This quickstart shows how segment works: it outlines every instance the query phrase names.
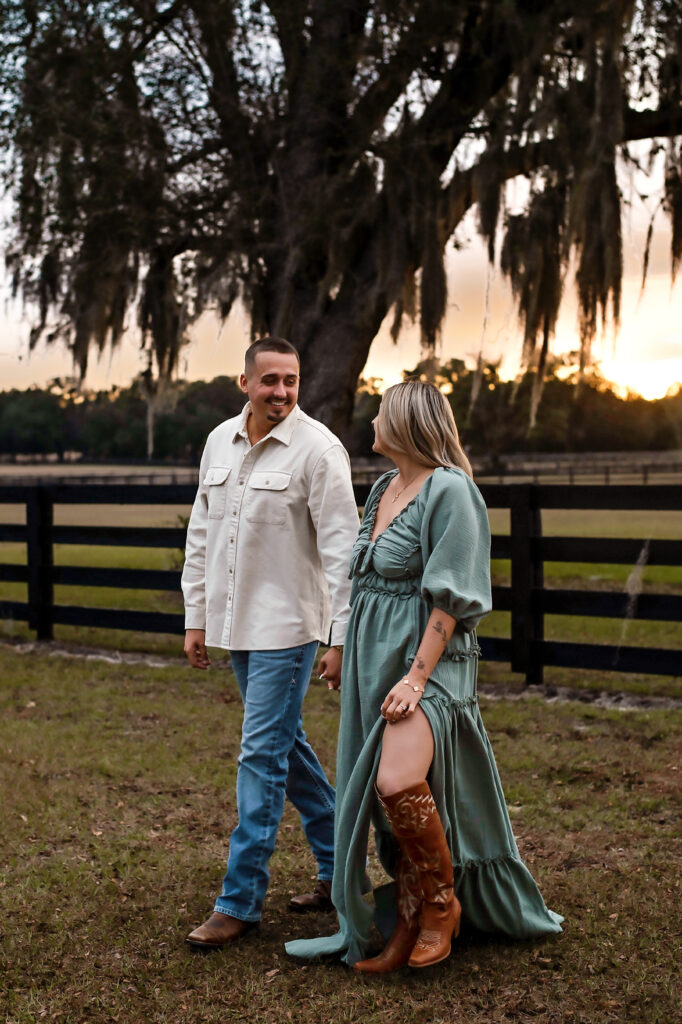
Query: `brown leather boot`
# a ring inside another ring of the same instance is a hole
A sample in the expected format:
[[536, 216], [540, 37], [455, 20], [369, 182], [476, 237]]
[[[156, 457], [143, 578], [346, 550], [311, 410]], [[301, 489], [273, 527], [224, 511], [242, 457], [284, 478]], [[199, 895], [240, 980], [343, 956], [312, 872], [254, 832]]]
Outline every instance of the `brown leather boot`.
[[333, 904], [331, 898], [331, 891], [332, 885], [331, 881], [318, 879], [312, 893], [306, 893], [292, 897], [288, 903], [289, 910], [300, 913], [313, 912], [327, 912], [333, 910]]
[[403, 852], [416, 868], [423, 896], [420, 914], [420, 931], [408, 961], [410, 967], [423, 967], [438, 963], [450, 954], [452, 936], [459, 936], [461, 906], [454, 894], [452, 861], [441, 822], [428, 784], [424, 782], [388, 797], [380, 797], [385, 812]]
[[235, 941], [247, 932], [256, 926], [257, 922], [246, 922], [219, 912], [214, 912], [206, 921], [187, 936], [186, 941], [191, 947], [209, 949], [217, 949]]
[[386, 973], [397, 969], [406, 965], [408, 961], [419, 932], [419, 914], [422, 898], [421, 888], [418, 874], [414, 865], [402, 854], [397, 866], [396, 878], [398, 911], [398, 921], [393, 933], [384, 949], [378, 956], [357, 962], [353, 965], [355, 970], [365, 973]]

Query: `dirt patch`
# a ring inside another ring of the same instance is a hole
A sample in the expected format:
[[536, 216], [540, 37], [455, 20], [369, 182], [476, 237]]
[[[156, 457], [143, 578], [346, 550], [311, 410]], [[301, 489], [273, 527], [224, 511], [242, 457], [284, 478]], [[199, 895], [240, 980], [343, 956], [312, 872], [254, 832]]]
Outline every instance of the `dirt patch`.
[[[157, 668], [172, 667], [177, 668], [187, 664], [185, 657], [166, 657], [150, 654], [111, 650], [103, 648], [69, 645], [64, 645], [57, 642], [39, 641], [22, 642], [0, 641], [0, 649], [10, 650], [15, 653], [70, 658], [88, 661], [98, 661], [116, 665], [128, 664], [133, 665], [137, 664]], [[229, 659], [214, 661], [214, 667], [219, 669], [230, 668]]]
[[[562, 703], [579, 702], [606, 709], [626, 711], [682, 709], [682, 699], [659, 696], [640, 695], [622, 691], [586, 690], [548, 684], [527, 686], [520, 690], [516, 687], [480, 683], [479, 689], [480, 694], [490, 700], [500, 700], [515, 701], [533, 699], [540, 699], [548, 703]], [[102, 648], [66, 645], [56, 642], [38, 641], [22, 642], [0, 641], [0, 647], [18, 654], [27, 654], [71, 658], [88, 661], [100, 661], [114, 665], [125, 664], [137, 664], [158, 668], [183, 666], [187, 663], [183, 657], [165, 657], [149, 654], [110, 650]], [[214, 659], [213, 670], [228, 670], [231, 666], [229, 656], [222, 659]]]
[[606, 709], [626, 711], [647, 710], [663, 710], [682, 709], [682, 700], [668, 697], [646, 696], [620, 691], [610, 692], [605, 690], [595, 691], [576, 689], [564, 686], [554, 686], [549, 684], [537, 685], [529, 685], [521, 690], [517, 688], [485, 684], [479, 684], [479, 693], [487, 699], [513, 701], [533, 699], [540, 699], [548, 703], [562, 703], [579, 702]]

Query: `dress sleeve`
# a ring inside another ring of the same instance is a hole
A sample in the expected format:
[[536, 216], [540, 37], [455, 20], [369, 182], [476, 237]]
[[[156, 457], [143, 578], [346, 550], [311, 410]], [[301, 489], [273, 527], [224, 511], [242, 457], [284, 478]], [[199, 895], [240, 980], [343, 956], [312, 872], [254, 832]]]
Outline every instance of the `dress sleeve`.
[[421, 541], [424, 564], [422, 580], [422, 596], [431, 607], [440, 609], [451, 615], [466, 632], [473, 630], [492, 609], [490, 577], [490, 531], [486, 506], [475, 484], [463, 471], [452, 469], [438, 469], [432, 476], [421, 527]]

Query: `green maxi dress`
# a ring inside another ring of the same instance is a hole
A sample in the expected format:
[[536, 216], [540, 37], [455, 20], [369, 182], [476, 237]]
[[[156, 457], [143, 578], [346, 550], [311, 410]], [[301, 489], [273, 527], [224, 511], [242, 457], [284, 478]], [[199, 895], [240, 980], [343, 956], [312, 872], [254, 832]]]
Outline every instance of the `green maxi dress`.
[[546, 908], [537, 886], [518, 853], [490, 743], [480, 717], [477, 693], [477, 624], [491, 610], [489, 526], [485, 504], [474, 482], [462, 470], [438, 467], [426, 481], [419, 493], [373, 542], [371, 538], [379, 500], [396, 471], [383, 475], [372, 488], [351, 560], [352, 610], [344, 649], [336, 784], [335, 861], [332, 898], [338, 913], [339, 931], [333, 936], [288, 942], [287, 953], [304, 959], [338, 952], [349, 965], [366, 956], [373, 916], [384, 935], [389, 934], [396, 916], [394, 883], [375, 890], [376, 909], [362, 896], [370, 823], [374, 824], [379, 858], [389, 874], [394, 875], [398, 849], [374, 791], [385, 724], [379, 709], [389, 689], [409, 671], [434, 606], [453, 616], [458, 622], [447, 648], [431, 674], [420, 705], [433, 731], [435, 753], [428, 779], [452, 855], [455, 891], [463, 907], [463, 919], [478, 929], [520, 939], [560, 932], [561, 917]]

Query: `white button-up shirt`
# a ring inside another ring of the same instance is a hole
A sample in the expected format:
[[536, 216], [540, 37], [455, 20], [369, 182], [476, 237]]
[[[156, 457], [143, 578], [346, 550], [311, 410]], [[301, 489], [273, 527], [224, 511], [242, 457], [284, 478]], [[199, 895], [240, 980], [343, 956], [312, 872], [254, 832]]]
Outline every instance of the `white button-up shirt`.
[[349, 612], [349, 556], [358, 531], [358, 514], [352, 488], [349, 457], [338, 439], [322, 424], [307, 415], [297, 406], [261, 440], [251, 447], [246, 426], [250, 406], [248, 402], [241, 415], [219, 425], [208, 437], [201, 462], [199, 487], [189, 522], [182, 585], [185, 604], [185, 627], [206, 630], [206, 645], [235, 650], [267, 650], [287, 648], [315, 640], [335, 644], [343, 643]]

